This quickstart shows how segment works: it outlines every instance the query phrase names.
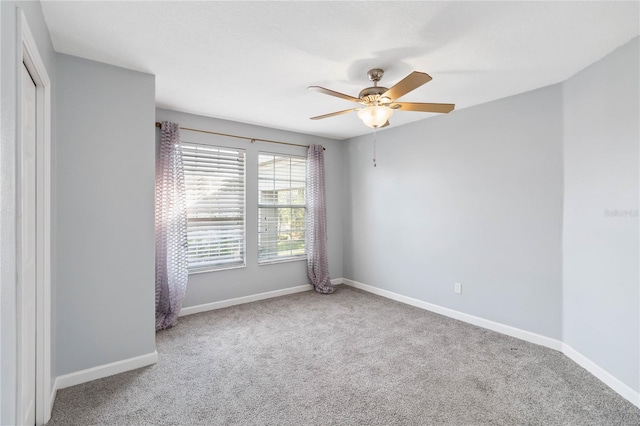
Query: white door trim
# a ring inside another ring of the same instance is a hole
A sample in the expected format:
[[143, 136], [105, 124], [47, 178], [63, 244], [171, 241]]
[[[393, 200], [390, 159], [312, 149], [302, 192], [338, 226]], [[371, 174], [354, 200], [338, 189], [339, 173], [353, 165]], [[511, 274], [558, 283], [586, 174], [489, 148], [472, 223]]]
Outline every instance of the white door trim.
[[[50, 419], [52, 406], [51, 367], [51, 203], [51, 82], [46, 68], [39, 52], [25, 15], [21, 8], [17, 8], [17, 65], [16, 74], [19, 79], [24, 62], [36, 85], [37, 111], [37, 140], [36, 144], [37, 156], [37, 217], [37, 234], [36, 325], [36, 425], [44, 424]], [[17, 114], [17, 142], [21, 142], [21, 114]], [[21, 85], [16, 80], [18, 106], [16, 111], [21, 111]], [[21, 359], [21, 347], [18, 343], [17, 359]], [[21, 330], [20, 323], [16, 329]]]

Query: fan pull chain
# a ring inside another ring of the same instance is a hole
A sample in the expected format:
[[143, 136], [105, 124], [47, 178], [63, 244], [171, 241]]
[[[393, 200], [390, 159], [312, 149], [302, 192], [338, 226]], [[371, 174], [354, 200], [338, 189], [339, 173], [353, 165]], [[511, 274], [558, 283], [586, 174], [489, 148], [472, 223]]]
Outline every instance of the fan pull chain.
[[377, 128], [374, 127], [374, 134], [373, 153], [373, 166], [376, 167], [377, 167], [376, 160], [376, 150], [377, 132]]

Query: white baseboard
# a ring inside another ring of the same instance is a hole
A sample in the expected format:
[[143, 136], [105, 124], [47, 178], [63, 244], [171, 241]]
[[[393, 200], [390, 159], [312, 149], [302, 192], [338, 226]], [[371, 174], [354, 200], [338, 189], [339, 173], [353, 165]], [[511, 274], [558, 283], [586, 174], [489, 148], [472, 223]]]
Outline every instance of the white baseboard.
[[609, 373], [601, 367], [574, 349], [569, 345], [564, 342], [562, 351], [566, 356], [578, 364], [616, 392], [639, 408], [640, 408], [640, 394], [618, 379]]
[[55, 379], [52, 394], [52, 401], [51, 405], [53, 408], [53, 402], [57, 390], [117, 374], [154, 364], [158, 361], [158, 353], [155, 351], [151, 353], [119, 361], [59, 376]]
[[375, 294], [413, 306], [433, 312], [465, 322], [536, 344], [560, 351], [562, 350], [562, 342], [551, 338], [486, 319], [420, 300], [351, 280], [347, 279], [343, 279], [344, 284]]
[[[251, 295], [198, 305], [182, 308], [180, 312], [179, 317], [228, 307], [236, 305], [258, 301], [281, 296], [307, 291], [312, 290], [313, 286], [307, 284], [299, 286], [278, 290]], [[343, 278], [331, 279], [331, 283], [335, 285], [342, 284]]]
[[57, 393], [58, 387], [58, 381], [56, 377], [53, 382], [53, 383], [50, 396], [50, 400], [48, 408], [48, 412], [45, 413], [45, 424], [48, 423], [51, 418], [55, 400]]
[[478, 317], [413, 298], [348, 279], [341, 279], [344, 284], [403, 303], [433, 312], [494, 331], [559, 351], [585, 369], [624, 398], [640, 408], [640, 394], [564, 342], [524, 330]]
[[311, 285], [302, 285], [299, 286], [252, 295], [230, 299], [214, 302], [188, 307], [183, 308], [180, 312], [179, 316], [185, 316], [202, 312], [219, 309], [241, 304], [248, 303], [271, 298], [307, 291], [313, 288]]

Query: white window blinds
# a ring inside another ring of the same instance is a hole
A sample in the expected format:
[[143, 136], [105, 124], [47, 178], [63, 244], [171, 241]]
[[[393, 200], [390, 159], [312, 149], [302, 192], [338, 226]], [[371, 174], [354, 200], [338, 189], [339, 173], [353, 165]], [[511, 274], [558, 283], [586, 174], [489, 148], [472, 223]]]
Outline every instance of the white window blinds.
[[259, 211], [258, 232], [259, 263], [293, 259], [306, 256], [305, 243], [306, 182], [306, 158], [278, 154], [260, 153], [258, 174], [259, 182], [259, 196], [258, 203]]
[[245, 151], [241, 150], [189, 143], [182, 143], [187, 209], [188, 265], [191, 272], [241, 266], [245, 266]]

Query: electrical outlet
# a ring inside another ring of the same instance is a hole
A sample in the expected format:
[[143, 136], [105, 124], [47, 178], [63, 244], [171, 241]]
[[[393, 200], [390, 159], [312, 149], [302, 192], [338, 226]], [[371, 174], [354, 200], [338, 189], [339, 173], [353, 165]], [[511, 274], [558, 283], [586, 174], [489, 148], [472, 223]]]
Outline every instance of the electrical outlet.
[[461, 283], [455, 283], [454, 286], [454, 292], [458, 294], [462, 294]]

